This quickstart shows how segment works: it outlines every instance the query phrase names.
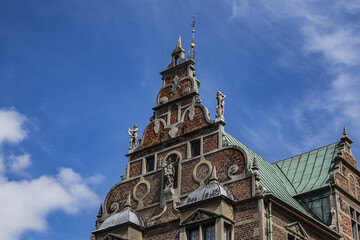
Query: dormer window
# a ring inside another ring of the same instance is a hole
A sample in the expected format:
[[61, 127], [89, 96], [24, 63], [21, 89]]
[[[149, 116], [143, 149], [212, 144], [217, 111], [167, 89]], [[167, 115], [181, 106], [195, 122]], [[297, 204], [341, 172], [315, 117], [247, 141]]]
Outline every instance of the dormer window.
[[215, 240], [215, 225], [208, 225], [210, 226], [206, 226], [205, 229], [204, 240]]
[[191, 229], [193, 230], [189, 230], [189, 240], [198, 240], [200, 239], [199, 230], [200, 229]]
[[204, 226], [200, 225], [195, 228], [193, 228], [188, 230], [188, 239], [191, 240], [215, 240], [215, 224], [211, 224], [213, 225], [208, 225]]

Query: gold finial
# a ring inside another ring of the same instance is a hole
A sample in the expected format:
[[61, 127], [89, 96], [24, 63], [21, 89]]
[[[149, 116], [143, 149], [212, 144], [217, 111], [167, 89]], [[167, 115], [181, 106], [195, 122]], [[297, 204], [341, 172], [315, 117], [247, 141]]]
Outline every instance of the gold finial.
[[193, 60], [194, 60], [196, 53], [195, 49], [194, 51], [195, 45], [194, 41], [195, 27], [196, 23], [195, 19], [195, 15], [193, 16], [193, 20], [191, 24], [191, 25], [193, 29], [192, 30], [192, 41], [190, 45], [191, 48], [189, 52], [189, 57]]

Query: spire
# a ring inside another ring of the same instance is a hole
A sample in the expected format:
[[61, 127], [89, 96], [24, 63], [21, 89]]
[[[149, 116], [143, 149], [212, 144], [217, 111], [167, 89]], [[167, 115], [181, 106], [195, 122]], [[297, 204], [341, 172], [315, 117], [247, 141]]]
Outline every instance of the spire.
[[257, 160], [255, 156], [253, 160], [253, 165], [251, 169], [254, 171], [258, 171], [259, 169], [257, 164]]
[[124, 207], [124, 209], [131, 209], [131, 194], [129, 193], [125, 204]]
[[351, 139], [348, 137], [347, 132], [345, 124], [343, 130], [343, 136], [339, 139], [343, 142], [348, 142], [349, 144], [353, 143]]
[[346, 135], [347, 137], [347, 133], [346, 126], [344, 124], [343, 131], [343, 135], [345, 136]]
[[103, 213], [102, 204], [100, 204], [100, 206], [97, 217], [100, 218], [101, 217]]
[[182, 49], [181, 36], [179, 36], [178, 39], [176, 46], [177, 47], [173, 50], [172, 54], [173, 52], [173, 54], [181, 51], [184, 49]]
[[184, 62], [186, 62], [185, 55], [185, 51], [182, 47], [181, 40], [181, 36], [179, 36], [176, 46], [171, 55], [172, 55], [172, 60], [170, 64], [168, 65], [167, 69], [169, 69], [178, 65]]
[[196, 59], [195, 58], [196, 52], [194, 48], [195, 48], [194, 38], [195, 36], [195, 27], [196, 23], [195, 18], [195, 14], [193, 17], [193, 20], [191, 24], [192, 28], [192, 41], [190, 45], [191, 48], [188, 54], [188, 57], [192, 60]]
[[213, 182], [218, 181], [216, 169], [215, 165], [214, 167], [213, 165], [211, 175], [209, 181], [209, 182]]

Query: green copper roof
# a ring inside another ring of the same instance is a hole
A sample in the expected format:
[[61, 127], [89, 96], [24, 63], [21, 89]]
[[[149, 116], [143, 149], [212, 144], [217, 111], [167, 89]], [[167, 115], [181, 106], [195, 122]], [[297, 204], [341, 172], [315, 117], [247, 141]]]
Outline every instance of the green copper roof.
[[279, 177], [286, 183], [290, 183], [293, 188], [288, 187], [290, 190], [290, 192], [293, 196], [328, 186], [329, 182], [329, 171], [331, 168], [332, 161], [336, 153], [338, 143], [334, 143], [327, 146], [313, 150], [309, 152], [305, 153], [283, 160], [273, 164], [273, 165], [276, 170]]
[[260, 183], [265, 189], [265, 194], [271, 194], [279, 199], [295, 208], [308, 216], [312, 216], [292, 197], [293, 196], [289, 193], [295, 191], [291, 185], [288, 181], [284, 183], [284, 179], [279, 177], [277, 172], [276, 172], [274, 167], [260, 156], [247, 147], [236, 139], [227, 133], [226, 133], [224, 138], [228, 141], [229, 145], [237, 146], [243, 149], [247, 153], [252, 165], [254, 157], [256, 157], [261, 177]]
[[[331, 167], [332, 160], [336, 151], [337, 143], [332, 144], [325, 147], [314, 150], [282, 161], [274, 164], [271, 164], [226, 132], [224, 136], [230, 146], [237, 146], [243, 149], [247, 153], [252, 166], [253, 158], [256, 157], [259, 170], [261, 177], [260, 183], [265, 189], [265, 195], [272, 195], [293, 207], [316, 221], [322, 225], [328, 227], [323, 221], [319, 221], [314, 215], [306, 210], [294, 197], [297, 193], [298, 195], [297, 188], [303, 192], [320, 188], [327, 185], [328, 176], [328, 172]], [[282, 169], [276, 165], [284, 161], [283, 167], [287, 166], [287, 168], [290, 179], [283, 173], [283, 169]], [[297, 171], [300, 171], [305, 184], [300, 182]], [[297, 184], [294, 188], [292, 181]], [[294, 165], [299, 166], [294, 170]], [[333, 232], [336, 232], [330, 228], [327, 228]], [[309, 159], [306, 161], [302, 159]], [[299, 163], [295, 164], [298, 160]]]

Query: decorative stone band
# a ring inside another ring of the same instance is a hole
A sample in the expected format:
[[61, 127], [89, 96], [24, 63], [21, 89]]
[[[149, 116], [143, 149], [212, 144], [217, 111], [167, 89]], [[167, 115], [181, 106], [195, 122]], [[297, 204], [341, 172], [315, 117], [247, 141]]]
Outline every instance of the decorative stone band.
[[[133, 189], [133, 197], [138, 203], [137, 207], [138, 209], [144, 207], [144, 205], [143, 201], [145, 197], [149, 194], [150, 190], [150, 183], [142, 177], [138, 183], [137, 183]], [[146, 192], [141, 196], [136, 195], [136, 192], [137, 188], [141, 185], [145, 185], [146, 187]]]
[[[210, 176], [212, 171], [212, 166], [211, 162], [207, 160], [203, 157], [201, 157], [201, 159], [198, 164], [194, 167], [193, 174], [193, 179], [201, 185], [199, 186], [204, 186], [205, 184], [206, 178], [207, 180]], [[208, 171], [206, 175], [202, 178], [199, 178], [197, 175], [197, 170], [200, 165], [201, 165], [204, 164], [208, 166]]]

